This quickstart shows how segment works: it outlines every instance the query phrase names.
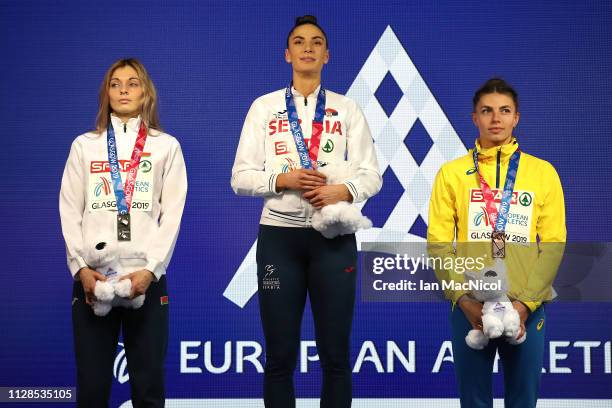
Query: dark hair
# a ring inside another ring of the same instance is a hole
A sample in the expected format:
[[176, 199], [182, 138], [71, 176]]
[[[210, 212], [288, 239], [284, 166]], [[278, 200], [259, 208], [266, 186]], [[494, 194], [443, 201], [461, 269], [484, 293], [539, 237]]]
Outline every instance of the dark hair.
[[478, 89], [474, 95], [473, 100], [473, 109], [475, 109], [479, 101], [483, 95], [487, 94], [496, 93], [503, 94], [509, 96], [513, 99], [517, 112], [519, 105], [518, 98], [518, 94], [511, 85], [501, 78], [492, 78], [487, 81]]
[[306, 15], [302, 16], [296, 17], [296, 21], [294, 25], [287, 36], [287, 48], [289, 48], [289, 41], [291, 36], [296, 28], [303, 25], [308, 24], [314, 25], [316, 27], [322, 32], [325, 42], [326, 48], [329, 48], [329, 44], [326, 33], [323, 29], [317, 22], [317, 18], [312, 15]]

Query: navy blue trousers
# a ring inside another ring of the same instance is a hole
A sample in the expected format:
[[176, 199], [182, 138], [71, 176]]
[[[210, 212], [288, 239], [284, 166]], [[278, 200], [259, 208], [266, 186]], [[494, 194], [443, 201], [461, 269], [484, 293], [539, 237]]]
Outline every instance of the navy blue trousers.
[[355, 235], [349, 235], [328, 239], [312, 228], [277, 227], [261, 225], [257, 245], [258, 285], [260, 311], [265, 340], [266, 356], [264, 379], [264, 400], [266, 408], [295, 408], [295, 394], [293, 382], [300, 342], [300, 329], [307, 293], [310, 300], [314, 320], [317, 348], [322, 370], [321, 408], [343, 408], [351, 406], [352, 388], [350, 358], [350, 337], [355, 297], [357, 255]]
[[168, 341], [168, 305], [159, 298], [167, 296], [166, 279], [163, 275], [158, 282], [152, 282], [147, 291], [144, 304], [140, 309], [113, 308], [108, 315], [101, 317], [94, 315], [92, 308], [86, 304], [81, 282], [74, 282], [72, 313], [75, 352], [77, 368], [77, 406], [90, 408], [108, 407], [113, 375], [113, 364], [116, 356], [120, 330], [122, 330], [128, 370], [132, 404], [135, 408], [148, 407], [163, 407], [165, 402], [164, 379], [164, 365]]

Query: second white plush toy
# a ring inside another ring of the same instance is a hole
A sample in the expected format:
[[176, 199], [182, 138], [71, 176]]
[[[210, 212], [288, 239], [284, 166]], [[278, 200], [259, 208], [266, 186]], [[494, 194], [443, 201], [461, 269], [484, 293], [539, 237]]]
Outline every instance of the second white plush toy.
[[518, 313], [507, 296], [508, 284], [507, 273], [505, 262], [501, 259], [497, 258], [492, 267], [486, 267], [482, 270], [478, 271], [468, 271], [465, 274], [469, 281], [491, 284], [498, 284], [498, 290], [473, 290], [472, 295], [476, 300], [484, 302], [482, 319], [483, 325], [482, 331], [474, 329], [470, 330], [466, 337], [466, 342], [471, 348], [480, 350], [487, 346], [489, 339], [499, 338], [503, 335], [510, 344], [520, 344], [526, 340], [526, 332], [521, 338], [516, 339], [520, 329], [520, 318]]
[[104, 316], [108, 314], [113, 307], [117, 306], [136, 309], [142, 306], [146, 296], [141, 295], [133, 299], [129, 299], [131, 288], [131, 281], [128, 279], [120, 280], [121, 277], [125, 275], [118, 261], [118, 257], [116, 244], [112, 238], [89, 246], [85, 259], [89, 266], [107, 277], [107, 281], [97, 281], [94, 292], [96, 299], [93, 305], [94, 314], [98, 316]]
[[[361, 229], [372, 228], [372, 222], [362, 214], [360, 209], [354, 205], [346, 201], [341, 201], [335, 204], [328, 205], [319, 210], [315, 211], [312, 217], [312, 224], [314, 229], [320, 232], [325, 237], [330, 239], [340, 235], [344, 235], [354, 233]], [[349, 166], [347, 162], [328, 164], [317, 169], [327, 176], [327, 184], [340, 184], [349, 179], [354, 173]]]

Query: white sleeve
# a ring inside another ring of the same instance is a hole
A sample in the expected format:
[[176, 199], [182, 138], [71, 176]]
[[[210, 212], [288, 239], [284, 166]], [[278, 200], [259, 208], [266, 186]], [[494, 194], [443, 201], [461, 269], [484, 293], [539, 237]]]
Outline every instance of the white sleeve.
[[187, 179], [185, 163], [179, 142], [174, 139], [163, 170], [162, 189], [160, 200], [160, 209], [159, 226], [147, 251], [147, 264], [145, 268], [153, 272], [157, 280], [162, 276], [164, 269], [168, 267], [172, 256], [178, 235], [187, 192]]
[[347, 121], [348, 125], [347, 132], [347, 159], [351, 168], [357, 169], [355, 176], [344, 182], [353, 198], [353, 202], [357, 203], [363, 201], [379, 192], [382, 186], [382, 177], [381, 177], [375, 150], [369, 127], [361, 110], [352, 100], [351, 102], [350, 117]]
[[88, 266], [81, 255], [83, 246], [82, 221], [86, 203], [85, 186], [85, 179], [81, 148], [76, 139], [72, 144], [62, 177], [59, 199], [59, 207], [62, 231], [65, 242], [68, 266], [73, 278], [81, 268]]
[[270, 170], [266, 171], [265, 166], [266, 157], [265, 144], [266, 131], [265, 124], [266, 113], [265, 106], [257, 99], [251, 106], [245, 120], [239, 142], [232, 171], [231, 184], [233, 191], [239, 195], [258, 196], [277, 195], [281, 193], [276, 191], [276, 182], [277, 174]]

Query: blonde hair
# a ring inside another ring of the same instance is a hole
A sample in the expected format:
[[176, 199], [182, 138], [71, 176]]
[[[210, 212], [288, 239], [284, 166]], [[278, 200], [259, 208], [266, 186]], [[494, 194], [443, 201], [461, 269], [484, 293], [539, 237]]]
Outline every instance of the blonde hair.
[[120, 59], [110, 66], [105, 75], [102, 82], [99, 93], [99, 107], [96, 119], [96, 132], [101, 133], [106, 130], [110, 119], [109, 116], [112, 111], [110, 104], [108, 92], [112, 76], [116, 69], [128, 66], [132, 67], [137, 73], [143, 87], [144, 97], [141, 112], [141, 117], [148, 129], [162, 130], [160, 124], [157, 108], [157, 93], [154, 85], [143, 64], [135, 58], [127, 58], [125, 59]]

